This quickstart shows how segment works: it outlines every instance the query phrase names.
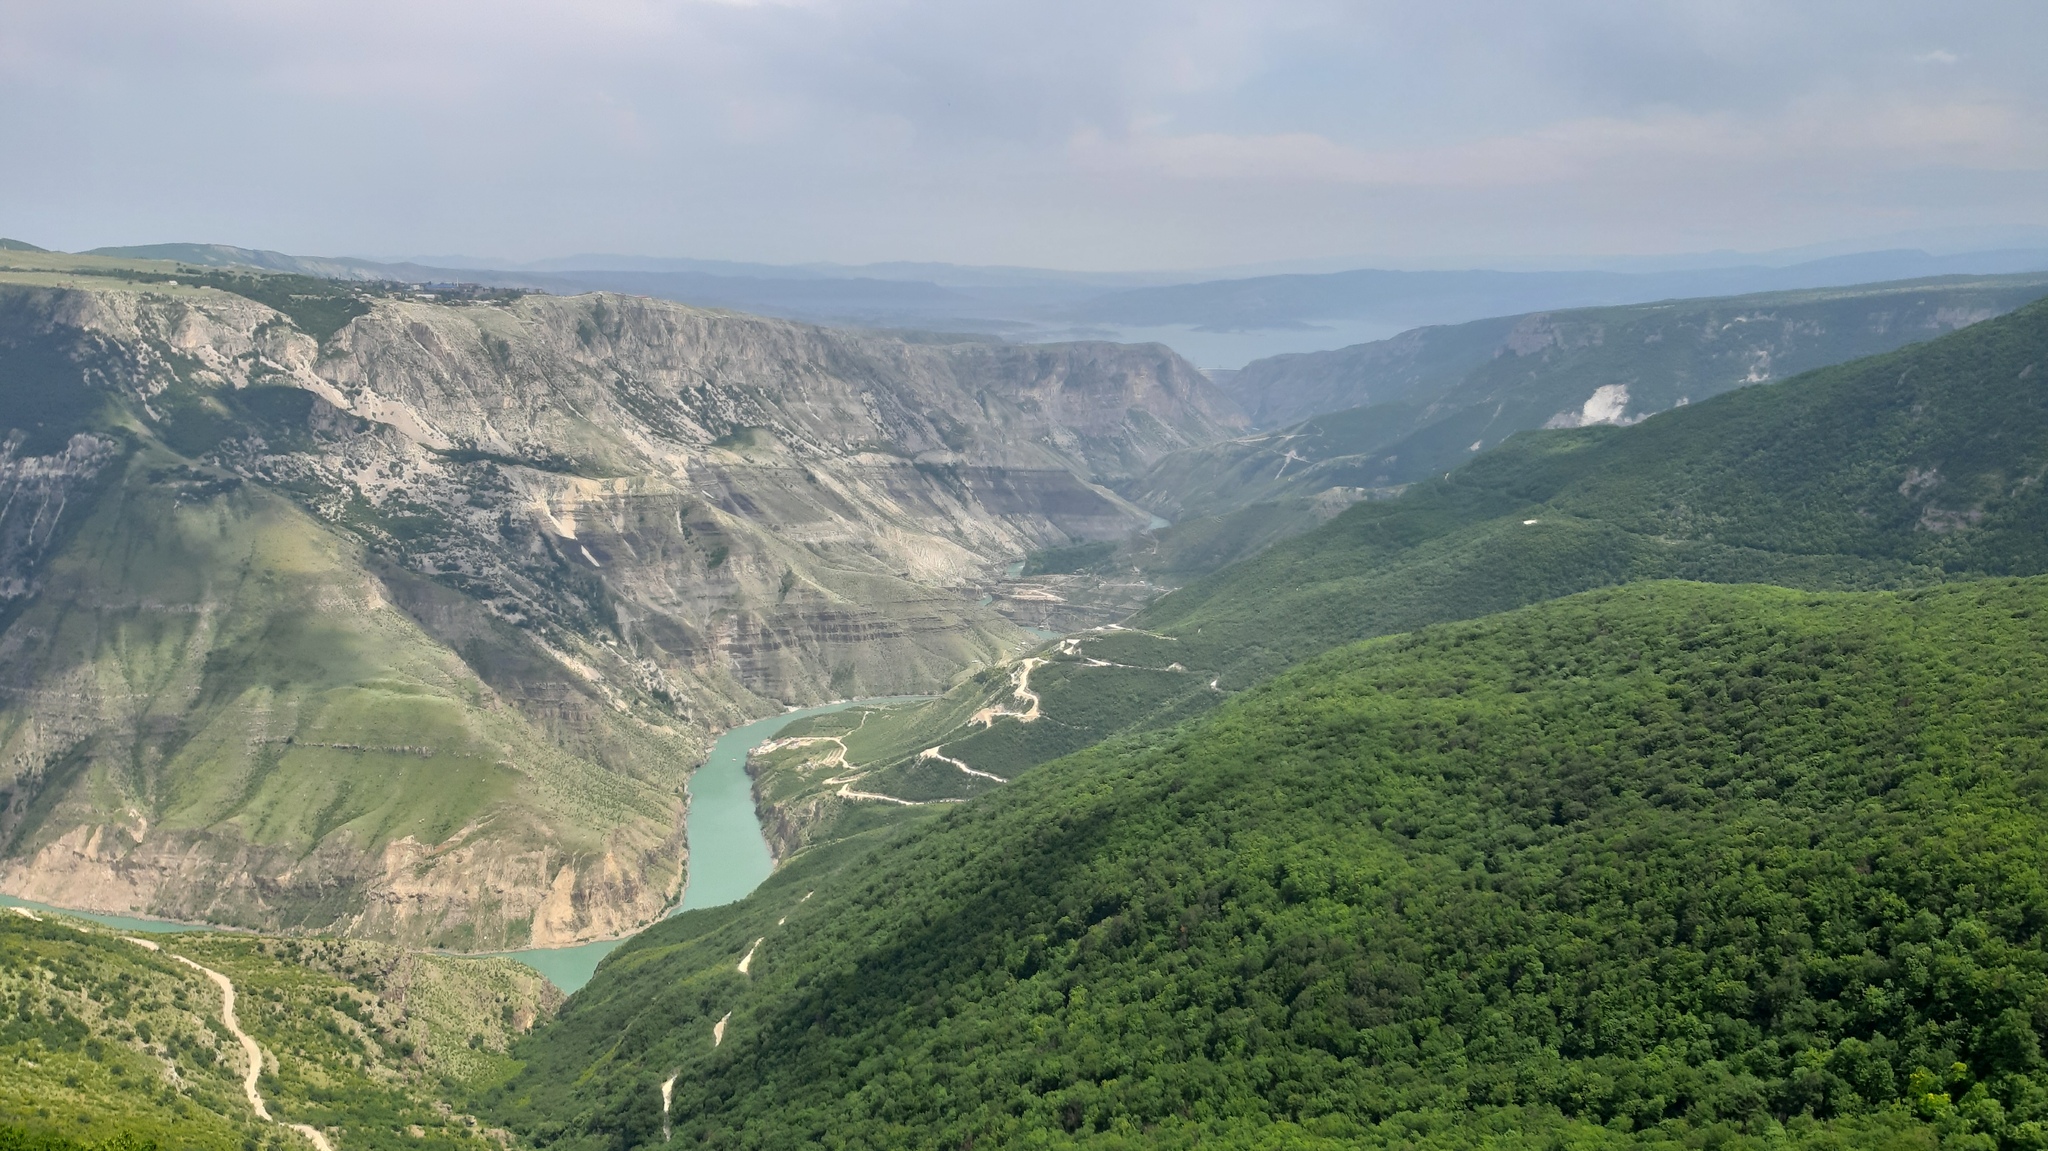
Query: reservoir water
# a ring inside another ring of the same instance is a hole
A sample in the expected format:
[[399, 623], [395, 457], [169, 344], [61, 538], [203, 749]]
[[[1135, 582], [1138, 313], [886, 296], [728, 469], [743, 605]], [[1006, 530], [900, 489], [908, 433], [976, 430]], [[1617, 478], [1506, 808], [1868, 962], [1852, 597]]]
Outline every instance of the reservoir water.
[[142, 933], [168, 933], [222, 930], [213, 926], [84, 911], [53, 906], [0, 894], [0, 907], [24, 909], [40, 913], [45, 912], [85, 919], [118, 930]]
[[[744, 898], [773, 872], [774, 862], [758, 819], [745, 760], [750, 750], [795, 720], [855, 707], [917, 702], [931, 697], [901, 696], [848, 701], [789, 711], [727, 731], [718, 737], [706, 762], [689, 778], [690, 805], [686, 820], [687, 865], [684, 898], [668, 914], [725, 904]], [[599, 962], [626, 940], [617, 939], [559, 948], [533, 949], [496, 953], [533, 967], [565, 991], [575, 991], [587, 983]], [[0, 906], [76, 916], [122, 930], [150, 933], [217, 930], [209, 926], [71, 910], [0, 895]]]
[[[745, 764], [749, 751], [795, 720], [861, 706], [915, 702], [929, 697], [914, 696], [862, 699], [794, 710], [729, 730], [717, 738], [707, 760], [689, 779], [690, 806], [686, 820], [687, 876], [683, 900], [669, 914], [735, 902], [749, 894], [773, 872], [773, 858], [760, 825]], [[586, 984], [600, 961], [625, 941], [618, 939], [560, 948], [532, 949], [500, 953], [534, 968], [564, 990], [573, 992]]]

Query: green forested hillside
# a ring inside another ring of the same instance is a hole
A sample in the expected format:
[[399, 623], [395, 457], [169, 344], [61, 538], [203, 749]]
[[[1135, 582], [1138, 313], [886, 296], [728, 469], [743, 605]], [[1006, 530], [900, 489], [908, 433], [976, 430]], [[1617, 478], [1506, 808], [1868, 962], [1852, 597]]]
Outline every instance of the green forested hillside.
[[2048, 1143], [2048, 948], [2048, 580], [1984, 581], [1913, 593], [1835, 593], [1661, 582], [1608, 591], [1342, 648], [1174, 733], [1095, 747], [909, 830], [887, 851], [787, 869], [745, 904], [668, 921], [622, 949], [551, 1027], [515, 1050], [528, 1064], [492, 1108], [508, 1125], [560, 1145], [626, 1147], [662, 1141], [661, 1083], [671, 1076], [673, 1140], [715, 1146], [1571, 1146], [2040, 1146]]
[[[1167, 598], [1140, 618], [1150, 627], [1235, 637], [1224, 645], [1241, 652], [1266, 635], [1269, 649], [1370, 616], [1392, 587], [1375, 569], [1421, 571], [1425, 555], [1485, 549], [1484, 561], [1455, 565], [1464, 584], [1444, 608], [1472, 615], [1546, 593], [1545, 583], [1609, 579], [1620, 574], [1762, 580], [1806, 586], [1857, 586], [1975, 574], [2048, 571], [2048, 506], [2039, 485], [2048, 457], [2048, 302], [1925, 344], [1723, 396], [1624, 429], [1598, 428], [1527, 434], [1401, 500], [1359, 505], [1325, 528]], [[1585, 541], [1561, 548], [1548, 538], [1553, 531], [1582, 535]]]
[[[2048, 573], [2048, 360], [2048, 301], [1923, 344], [1728, 394], [1629, 426], [1525, 432], [1452, 474], [1390, 499], [1357, 504], [1329, 523], [1167, 595], [1119, 629], [1069, 638], [1032, 682], [1052, 687], [1038, 722], [963, 725], [956, 699], [929, 705], [912, 742], [1006, 776], [1117, 732], [1164, 725], [1343, 641], [1480, 615], [1632, 579], [1674, 578], [1844, 589], [1921, 585], [1969, 575]], [[989, 694], [991, 685], [975, 681], [955, 695]]]
[[1895, 349], [2019, 308], [2048, 292], [2048, 276], [1938, 277], [1937, 279], [1541, 313], [1417, 330], [1381, 343], [1256, 361], [1230, 380], [1231, 389], [1270, 432], [1187, 449], [1162, 459], [1125, 493], [1177, 520], [1223, 514], [1252, 503], [1339, 489], [1376, 489], [1439, 476], [1523, 429], [1636, 423], [1647, 416], [1747, 386]]
[[[1391, 498], [1415, 482], [1438, 479], [1523, 429], [1635, 424], [1652, 415], [1727, 392], [1930, 339], [2023, 306], [2048, 292], [2048, 275], [1932, 279], [1528, 314], [1415, 330], [1373, 344], [1259, 360], [1223, 382], [1265, 431], [1173, 452], [1118, 490], [1174, 521], [1171, 527], [1139, 534], [1087, 566], [1088, 578], [1056, 581], [1049, 590], [1092, 605], [1102, 592], [1143, 582], [1164, 589], [1180, 586], [1326, 521], [1353, 502]], [[1103, 621], [1069, 612], [1059, 629], [1069, 631]]]

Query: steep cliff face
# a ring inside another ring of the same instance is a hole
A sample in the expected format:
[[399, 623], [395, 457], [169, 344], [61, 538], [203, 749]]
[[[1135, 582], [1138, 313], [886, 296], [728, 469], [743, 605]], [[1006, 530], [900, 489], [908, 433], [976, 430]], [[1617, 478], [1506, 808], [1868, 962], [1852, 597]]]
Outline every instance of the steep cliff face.
[[275, 929], [300, 927], [475, 947], [560, 942], [616, 930], [658, 914], [680, 883], [682, 806], [676, 770], [698, 750], [697, 739], [648, 708], [615, 711], [543, 665], [532, 668], [558, 696], [552, 713], [496, 692], [397, 604], [360, 547], [261, 487], [170, 463], [145, 448], [47, 569], [43, 588], [0, 637], [0, 750], [11, 776], [0, 787], [0, 840], [10, 845], [0, 884], [14, 894], [53, 903]]
[[40, 591], [42, 563], [68, 526], [66, 513], [82, 514], [73, 507], [89, 508], [99, 478], [120, 455], [121, 443], [109, 437], [81, 434], [71, 436], [60, 451], [36, 456], [25, 451], [29, 437], [17, 431], [0, 444], [0, 612], [6, 612]]
[[612, 296], [458, 301], [240, 277], [201, 287], [159, 271], [46, 268], [0, 277], [0, 424], [0, 567], [0, 844], [0, 888], [52, 902], [270, 927], [306, 927], [478, 948], [607, 937], [657, 916], [683, 882], [683, 783], [711, 730], [794, 703], [942, 689], [968, 667], [999, 661], [1023, 635], [981, 599], [1004, 565], [1032, 548], [1123, 535], [1149, 517], [1098, 484], [1243, 426], [1232, 404], [1165, 348], [932, 346]]

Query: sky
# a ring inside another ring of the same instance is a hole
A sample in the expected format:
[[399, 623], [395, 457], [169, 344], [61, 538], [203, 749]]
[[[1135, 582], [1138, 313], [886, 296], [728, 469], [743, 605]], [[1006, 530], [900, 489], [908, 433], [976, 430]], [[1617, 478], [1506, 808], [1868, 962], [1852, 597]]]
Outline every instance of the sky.
[[221, 242], [312, 255], [468, 255], [518, 260], [595, 251], [771, 262], [921, 260], [1105, 270], [1343, 259], [1384, 266], [1457, 266], [1554, 257], [1770, 249], [1875, 236], [2048, 224], [2048, 5], [2036, 0], [1407, 0], [582, 0], [67, 0], [0, 0], [0, 233], [56, 248], [177, 241]]

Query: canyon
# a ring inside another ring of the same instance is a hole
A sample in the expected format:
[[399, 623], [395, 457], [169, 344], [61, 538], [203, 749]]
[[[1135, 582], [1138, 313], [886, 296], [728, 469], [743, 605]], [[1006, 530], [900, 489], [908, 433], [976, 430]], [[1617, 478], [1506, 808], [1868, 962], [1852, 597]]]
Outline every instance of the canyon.
[[435, 292], [52, 254], [11, 253], [0, 279], [0, 409], [13, 427], [0, 450], [0, 890], [61, 905], [276, 930], [313, 930], [476, 950], [605, 939], [659, 917], [683, 883], [685, 781], [715, 731], [786, 708], [844, 697], [938, 692], [975, 667], [999, 664], [1030, 639], [989, 592], [1015, 558], [1035, 549], [1123, 537], [1153, 518], [1112, 490], [1166, 454], [1242, 431], [1244, 415], [1201, 374], [1161, 346], [933, 343], [722, 313], [634, 297]]

